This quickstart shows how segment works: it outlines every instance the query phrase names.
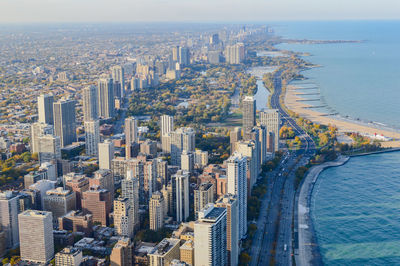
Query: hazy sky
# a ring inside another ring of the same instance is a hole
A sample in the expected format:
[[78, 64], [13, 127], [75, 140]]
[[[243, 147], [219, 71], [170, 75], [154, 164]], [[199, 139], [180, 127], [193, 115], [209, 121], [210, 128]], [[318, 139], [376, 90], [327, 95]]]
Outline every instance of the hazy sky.
[[361, 19], [400, 19], [400, 0], [0, 0], [0, 22], [106, 22], [151, 21], [258, 21], [280, 20]]

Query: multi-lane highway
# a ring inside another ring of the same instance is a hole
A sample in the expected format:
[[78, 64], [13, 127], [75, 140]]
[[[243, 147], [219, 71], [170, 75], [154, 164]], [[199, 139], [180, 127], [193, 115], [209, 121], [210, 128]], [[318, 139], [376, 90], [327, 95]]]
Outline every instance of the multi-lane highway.
[[295, 181], [295, 172], [297, 168], [306, 164], [315, 152], [315, 145], [312, 139], [285, 111], [281, 105], [279, 99], [282, 92], [281, 87], [281, 71], [275, 72], [274, 83], [274, 92], [271, 98], [271, 107], [279, 110], [282, 122], [291, 126], [302, 142], [301, 148], [296, 152], [289, 152], [285, 153], [282, 160], [276, 170], [271, 173], [268, 183], [268, 192], [262, 201], [262, 205], [259, 218], [257, 221], [257, 231], [253, 239], [252, 247], [250, 256], [252, 256], [251, 265], [292, 265], [293, 261], [292, 231], [294, 206], [295, 189], [294, 185]]

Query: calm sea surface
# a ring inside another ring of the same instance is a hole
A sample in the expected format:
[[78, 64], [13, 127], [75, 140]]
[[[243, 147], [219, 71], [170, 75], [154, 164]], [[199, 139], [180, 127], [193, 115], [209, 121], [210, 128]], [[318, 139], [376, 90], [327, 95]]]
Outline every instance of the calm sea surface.
[[[310, 79], [295, 83], [311, 94], [308, 98], [320, 100], [310, 102], [323, 112], [336, 113], [365, 121], [372, 121], [396, 128], [400, 128], [400, 21], [387, 22], [364, 21], [362, 22], [323, 22], [281, 23], [275, 27], [277, 34], [290, 38], [326, 40], [363, 40], [363, 43], [350, 43], [307, 45], [288, 44], [280, 45], [278, 48], [310, 53], [305, 59], [322, 66], [302, 73]], [[328, 169], [322, 173], [316, 184], [313, 192], [311, 210], [318, 241], [325, 265], [400, 265], [400, 152], [352, 158], [345, 166]]]

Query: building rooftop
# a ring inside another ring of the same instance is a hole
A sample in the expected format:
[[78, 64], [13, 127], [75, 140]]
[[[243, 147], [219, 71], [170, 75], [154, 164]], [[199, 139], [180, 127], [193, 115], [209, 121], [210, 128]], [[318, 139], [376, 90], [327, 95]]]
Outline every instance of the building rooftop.
[[180, 240], [178, 239], [168, 238], [164, 238], [161, 242], [157, 244], [157, 245], [149, 254], [153, 255], [162, 256], [164, 255], [180, 242]]
[[50, 215], [52, 215], [52, 213], [50, 212], [45, 211], [31, 210], [27, 210], [22, 213], [18, 215], [24, 216], [37, 217], [46, 217]]

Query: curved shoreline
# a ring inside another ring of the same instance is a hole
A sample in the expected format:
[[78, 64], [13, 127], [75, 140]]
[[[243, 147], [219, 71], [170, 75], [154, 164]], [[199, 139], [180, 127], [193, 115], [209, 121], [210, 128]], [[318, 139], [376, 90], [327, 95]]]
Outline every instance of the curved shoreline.
[[295, 260], [297, 265], [323, 265], [322, 259], [316, 237], [310, 212], [311, 195], [313, 191], [314, 185], [321, 172], [328, 168], [344, 165], [351, 157], [341, 156], [334, 161], [324, 163], [313, 167], [309, 170], [307, 176], [302, 181], [300, 185], [300, 189], [297, 190], [295, 198], [295, 205], [294, 238], [294, 250]]

